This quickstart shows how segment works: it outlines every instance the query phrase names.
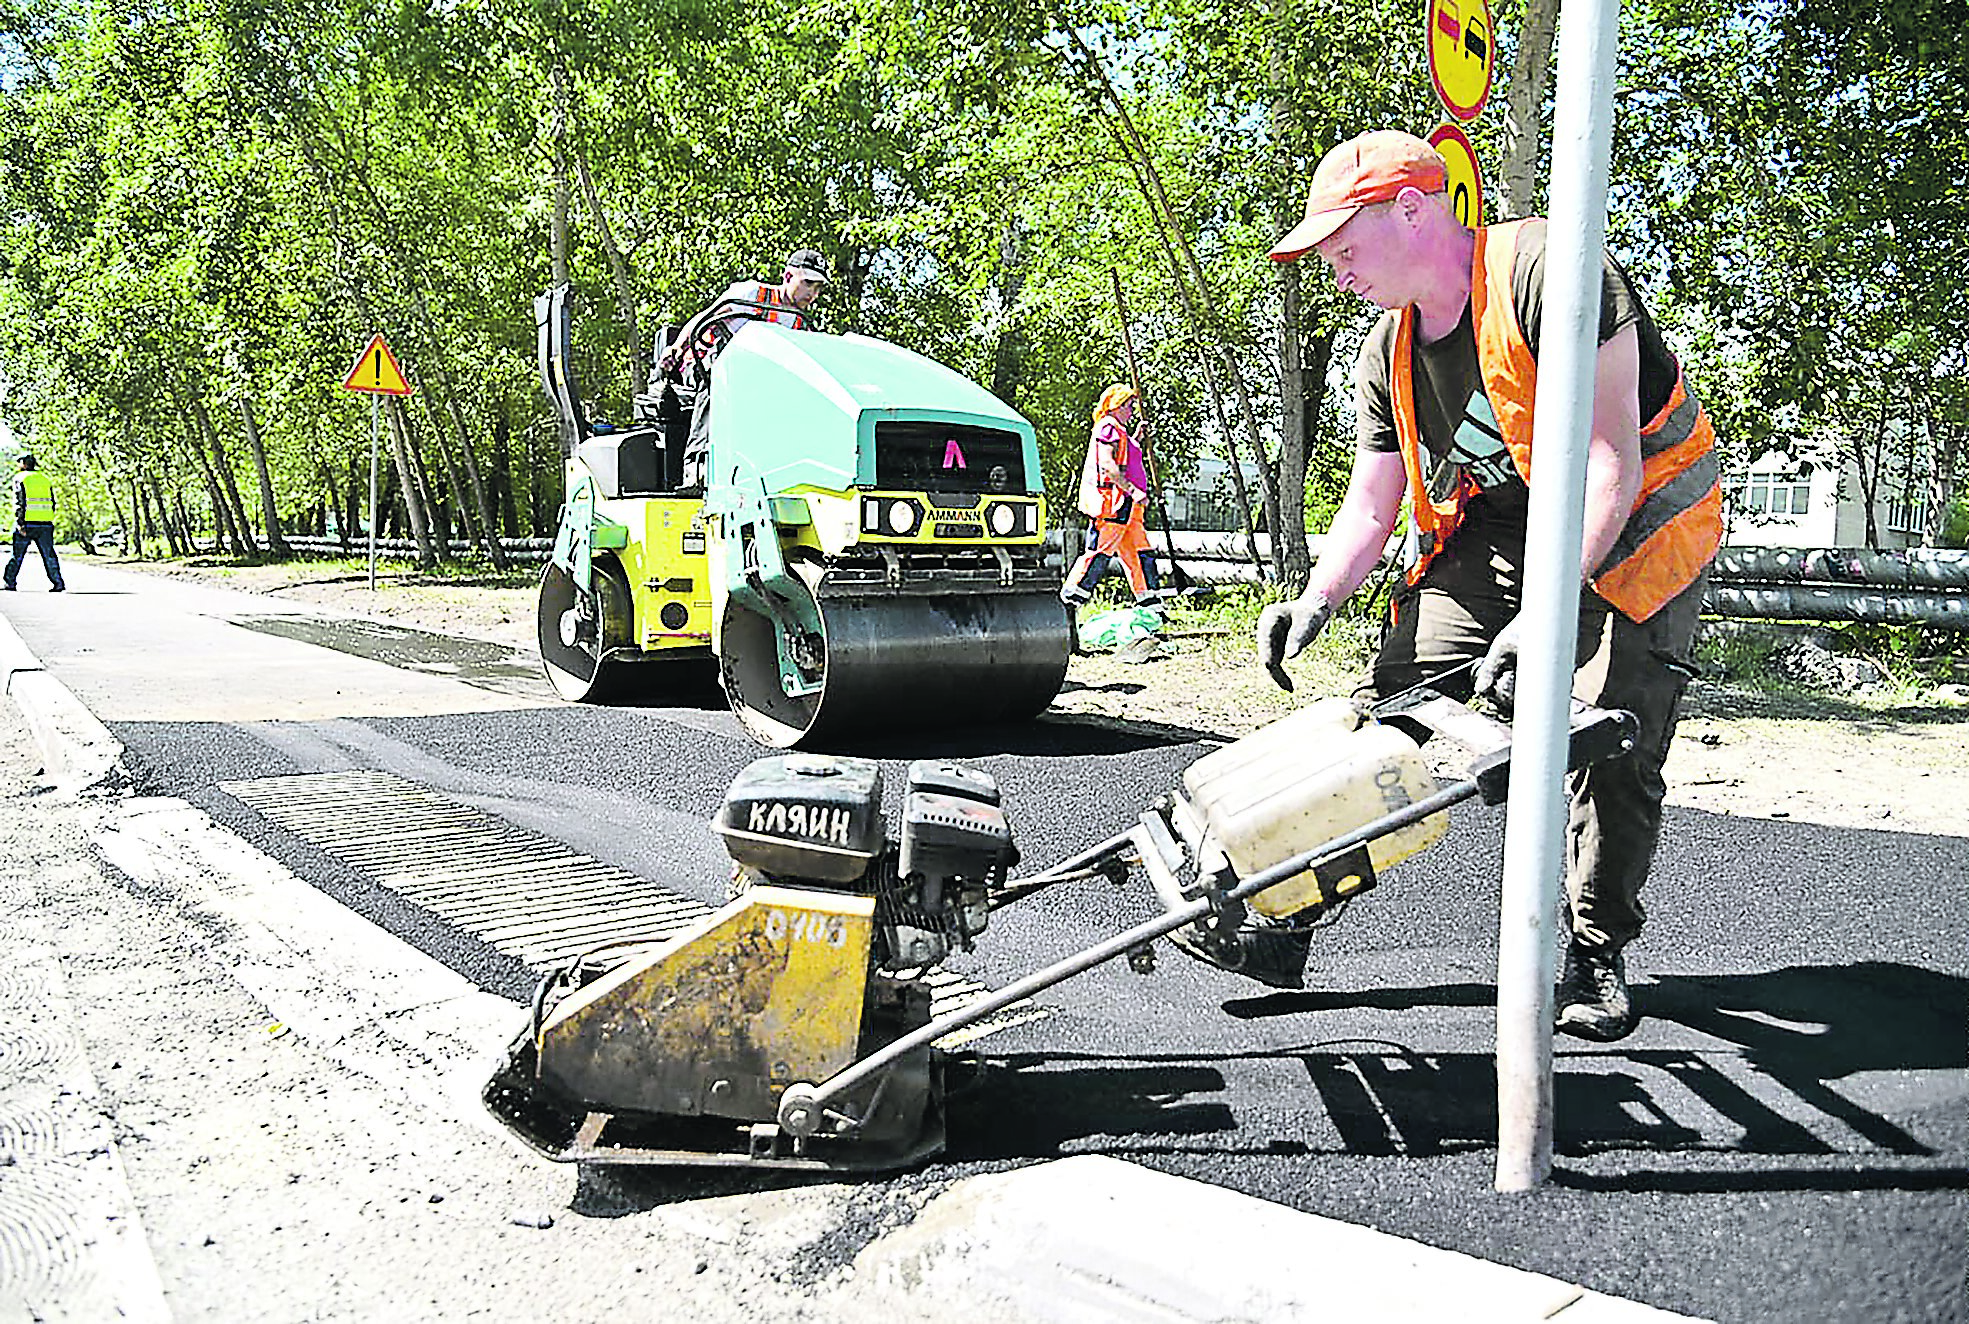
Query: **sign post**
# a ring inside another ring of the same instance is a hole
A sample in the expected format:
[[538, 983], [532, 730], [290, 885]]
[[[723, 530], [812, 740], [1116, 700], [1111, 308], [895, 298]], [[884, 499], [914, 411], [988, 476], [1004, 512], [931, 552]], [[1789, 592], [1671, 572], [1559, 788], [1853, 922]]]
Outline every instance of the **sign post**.
[[1497, 1060], [1499, 1135], [1495, 1188], [1501, 1191], [1529, 1190], [1548, 1176], [1552, 1159], [1554, 911], [1564, 859], [1568, 725], [1578, 618], [1588, 432], [1593, 408], [1619, 13], [1619, 0], [1565, 0], [1561, 10], [1542, 340], [1533, 419], [1538, 480], [1531, 489], [1525, 562], [1521, 649], [1506, 830], [1498, 965]]
[[373, 592], [376, 587], [377, 538], [379, 494], [379, 396], [408, 396], [412, 389], [380, 332], [370, 340], [341, 384], [343, 389], [368, 394], [371, 400], [371, 434], [369, 476], [368, 529], [368, 587]]

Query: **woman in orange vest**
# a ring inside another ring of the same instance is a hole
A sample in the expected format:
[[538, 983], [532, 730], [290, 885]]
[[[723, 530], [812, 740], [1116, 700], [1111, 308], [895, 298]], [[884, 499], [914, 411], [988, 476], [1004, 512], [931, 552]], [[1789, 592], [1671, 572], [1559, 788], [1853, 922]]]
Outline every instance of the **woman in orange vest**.
[[1161, 600], [1152, 558], [1143, 559], [1150, 546], [1145, 526], [1147, 471], [1144, 452], [1130, 434], [1138, 399], [1134, 389], [1118, 383], [1105, 390], [1094, 413], [1092, 431], [1080, 479], [1077, 506], [1090, 518], [1089, 547], [1069, 573], [1060, 596], [1071, 606], [1088, 601], [1111, 562], [1120, 562], [1138, 604], [1148, 604]]
[[[1357, 445], [1350, 485], [1303, 595], [1267, 609], [1257, 626], [1260, 660], [1274, 666], [1306, 647], [1374, 566], [1408, 498], [1420, 549], [1361, 697], [1380, 698], [1426, 680], [1458, 698], [1481, 692], [1508, 706], [1515, 680], [1534, 436], [1533, 405], [1543, 318], [1545, 222], [1533, 220], [1467, 229], [1449, 206], [1444, 162], [1426, 142], [1405, 133], [1378, 130], [1334, 147], [1315, 169], [1304, 219], [1271, 252], [1281, 262], [1318, 251], [1340, 286], [1387, 310], [1364, 342], [1356, 374]], [[1712, 426], [1623, 271], [1604, 262], [1595, 391], [1588, 433], [1576, 693], [1585, 702], [1634, 712], [1640, 730], [1633, 754], [1572, 773], [1567, 878], [1571, 925], [1557, 1001], [1559, 1030], [1601, 1041], [1623, 1038], [1635, 1026], [1622, 953], [1644, 925], [1639, 894], [1659, 842], [1665, 761], [1683, 688], [1697, 672], [1691, 653], [1708, 567], [1721, 541], [1720, 495]], [[1260, 935], [1274, 974], [1300, 976], [1277, 932]]]

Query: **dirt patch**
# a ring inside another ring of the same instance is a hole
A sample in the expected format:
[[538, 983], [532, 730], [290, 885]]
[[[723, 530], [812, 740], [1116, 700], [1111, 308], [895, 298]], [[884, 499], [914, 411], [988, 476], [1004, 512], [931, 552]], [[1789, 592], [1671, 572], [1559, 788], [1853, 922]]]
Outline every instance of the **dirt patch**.
[[[1745, 687], [1699, 682], [1692, 687], [1668, 768], [1670, 803], [1746, 817], [1786, 818], [1832, 825], [1963, 836], [1969, 827], [1969, 705], [1933, 696], [1855, 697], [1801, 693], [1773, 695]], [[1220, 627], [1186, 627], [1178, 618], [1151, 660], [1130, 663], [1109, 654], [1075, 657], [1054, 710], [1231, 737], [1256, 729], [1318, 695], [1345, 691], [1353, 680], [1346, 670], [1318, 657], [1292, 664], [1298, 690], [1286, 695], [1253, 661], [1248, 638]], [[240, 567], [110, 561], [116, 568], [185, 577], [350, 614], [501, 643], [526, 652], [534, 649], [533, 587], [388, 572], [371, 591], [366, 575], [302, 563]]]

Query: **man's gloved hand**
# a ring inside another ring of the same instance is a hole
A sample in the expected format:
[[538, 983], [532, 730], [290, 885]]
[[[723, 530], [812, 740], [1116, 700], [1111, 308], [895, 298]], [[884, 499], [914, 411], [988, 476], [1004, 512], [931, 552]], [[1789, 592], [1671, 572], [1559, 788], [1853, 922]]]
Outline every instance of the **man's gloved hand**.
[[1513, 711], [1520, 648], [1521, 616], [1514, 616], [1498, 634], [1477, 666], [1473, 677], [1475, 694], [1490, 698], [1504, 714], [1508, 715]]
[[1314, 641], [1330, 618], [1332, 609], [1324, 597], [1317, 593], [1308, 593], [1289, 603], [1280, 603], [1269, 606], [1261, 613], [1256, 629], [1256, 646], [1259, 659], [1282, 689], [1290, 691], [1294, 686], [1281, 665], [1286, 659], [1296, 656]]

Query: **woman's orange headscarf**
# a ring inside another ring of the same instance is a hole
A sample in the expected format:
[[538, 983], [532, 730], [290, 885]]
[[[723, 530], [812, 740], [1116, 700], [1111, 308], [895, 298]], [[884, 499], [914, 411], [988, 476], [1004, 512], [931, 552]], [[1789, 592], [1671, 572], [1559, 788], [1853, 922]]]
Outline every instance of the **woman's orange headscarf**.
[[1103, 417], [1112, 413], [1127, 403], [1138, 398], [1138, 393], [1128, 384], [1115, 384], [1106, 388], [1093, 415], [1093, 423], [1098, 425]]

